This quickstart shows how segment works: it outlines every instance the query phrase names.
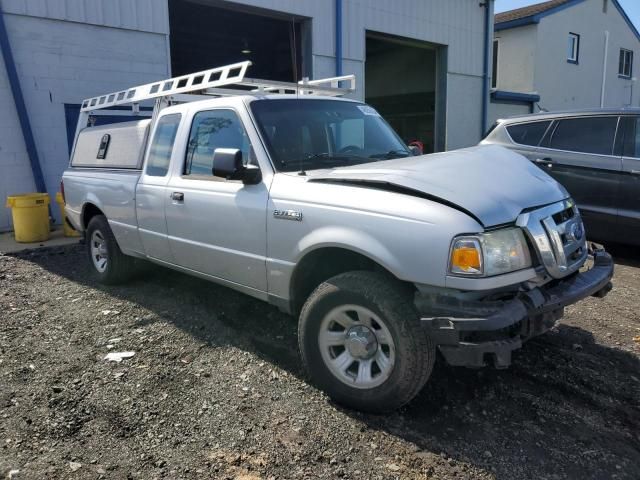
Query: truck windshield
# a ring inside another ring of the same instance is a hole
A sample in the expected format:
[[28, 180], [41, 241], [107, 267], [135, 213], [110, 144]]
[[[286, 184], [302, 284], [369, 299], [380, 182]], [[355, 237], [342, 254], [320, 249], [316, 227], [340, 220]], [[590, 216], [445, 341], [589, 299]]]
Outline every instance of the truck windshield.
[[410, 156], [411, 152], [393, 130], [372, 107], [361, 103], [336, 100], [298, 99], [264, 99], [251, 102], [251, 108], [256, 119], [276, 169], [282, 172], [300, 171], [339, 167]]

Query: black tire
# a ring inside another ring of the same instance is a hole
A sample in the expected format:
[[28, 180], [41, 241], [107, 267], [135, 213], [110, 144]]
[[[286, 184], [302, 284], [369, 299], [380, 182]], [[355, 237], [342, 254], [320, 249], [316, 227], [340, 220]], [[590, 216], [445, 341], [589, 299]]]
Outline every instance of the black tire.
[[[87, 228], [85, 240], [86, 246], [86, 250], [91, 269], [95, 277], [100, 283], [109, 285], [122, 283], [130, 279], [137, 271], [135, 258], [123, 254], [120, 249], [106, 218], [104, 215], [96, 215], [90, 221]], [[100, 270], [94, 261], [94, 257], [92, 252], [93, 240], [95, 231], [104, 239], [104, 244], [106, 247], [106, 265], [103, 271]]]
[[[383, 274], [365, 271], [356, 271], [338, 275], [321, 284], [308, 298], [300, 315], [298, 332], [301, 354], [313, 381], [338, 403], [351, 408], [373, 413], [382, 413], [397, 409], [413, 399], [423, 387], [431, 375], [436, 355], [436, 347], [419, 324], [418, 314], [414, 307], [411, 294], [398, 282]], [[382, 384], [366, 389], [350, 387], [329, 369], [322, 355], [319, 337], [323, 320], [329, 312], [340, 305], [355, 305], [364, 307], [378, 316], [385, 324], [393, 339], [395, 346], [395, 362], [388, 377]]]

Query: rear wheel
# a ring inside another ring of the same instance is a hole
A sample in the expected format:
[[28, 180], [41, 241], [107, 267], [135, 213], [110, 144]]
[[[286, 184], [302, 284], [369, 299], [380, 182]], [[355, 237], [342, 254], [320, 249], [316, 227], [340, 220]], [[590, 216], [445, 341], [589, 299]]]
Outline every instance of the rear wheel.
[[435, 358], [435, 347], [420, 325], [411, 297], [400, 284], [384, 275], [372, 272], [350, 272], [336, 276], [320, 285], [311, 295], [302, 309], [299, 325], [299, 339], [302, 356], [310, 373], [319, 386], [338, 402], [352, 408], [372, 412], [383, 412], [396, 409], [408, 402], [419, 392], [430, 376]]
[[129, 279], [136, 271], [135, 265], [136, 260], [132, 257], [124, 255], [121, 251], [118, 245], [105, 216], [101, 215], [96, 215], [89, 222], [86, 232], [86, 242], [87, 252], [92, 268], [93, 273], [99, 282], [105, 284], [114, 284], [121, 283]]

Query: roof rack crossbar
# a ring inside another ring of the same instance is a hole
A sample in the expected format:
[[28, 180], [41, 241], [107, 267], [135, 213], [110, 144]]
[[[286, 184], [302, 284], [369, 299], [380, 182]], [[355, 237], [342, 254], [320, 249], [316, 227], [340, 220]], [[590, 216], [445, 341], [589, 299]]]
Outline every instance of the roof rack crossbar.
[[[81, 112], [89, 112], [121, 105], [131, 104], [136, 105], [143, 101], [182, 94], [196, 93], [217, 96], [226, 96], [246, 94], [275, 93], [306, 95], [342, 96], [355, 91], [355, 76], [351, 75], [315, 80], [305, 79], [297, 83], [293, 83], [245, 78], [246, 71], [251, 64], [250, 60], [215, 68], [134, 87], [124, 90], [86, 99], [82, 103]], [[340, 88], [340, 82], [348, 82], [348, 87]], [[245, 88], [220, 88], [232, 86]]]
[[124, 90], [86, 99], [82, 103], [81, 112], [107, 108], [119, 105], [139, 103], [146, 100], [221, 86], [234, 84], [243, 81], [247, 69], [251, 64], [250, 60], [215, 68], [134, 87]]

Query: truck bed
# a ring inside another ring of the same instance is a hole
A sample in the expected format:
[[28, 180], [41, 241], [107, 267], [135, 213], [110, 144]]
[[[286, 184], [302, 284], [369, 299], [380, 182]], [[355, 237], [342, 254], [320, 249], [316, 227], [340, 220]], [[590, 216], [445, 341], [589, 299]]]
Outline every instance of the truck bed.
[[115, 236], [125, 253], [134, 255], [142, 251], [138, 234], [135, 206], [136, 185], [140, 176], [140, 171], [136, 170], [93, 168], [71, 168], [65, 171], [63, 178], [65, 188], [66, 210], [69, 220], [78, 231], [84, 231], [85, 227], [82, 217], [84, 204], [93, 204], [102, 211], [106, 216]]

